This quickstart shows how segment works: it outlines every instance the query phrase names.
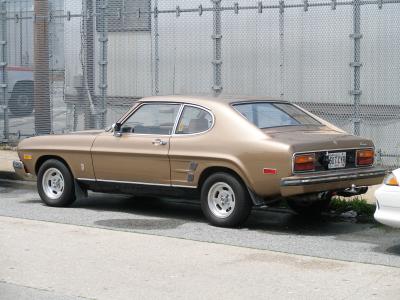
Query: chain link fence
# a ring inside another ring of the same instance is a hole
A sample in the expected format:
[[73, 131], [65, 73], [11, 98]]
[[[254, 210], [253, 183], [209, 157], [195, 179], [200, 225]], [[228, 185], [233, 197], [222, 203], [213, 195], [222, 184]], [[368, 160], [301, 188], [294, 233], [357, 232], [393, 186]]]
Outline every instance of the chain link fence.
[[16, 141], [26, 136], [106, 127], [112, 123], [139, 98], [150, 95], [220, 93], [239, 95], [270, 96], [294, 102], [351, 133], [374, 139], [378, 153], [378, 161], [388, 167], [400, 166], [400, 45], [400, 0], [273, 0], [265, 1], [243, 0], [239, 1], [139, 0], [0, 0], [0, 139], [4, 142]]

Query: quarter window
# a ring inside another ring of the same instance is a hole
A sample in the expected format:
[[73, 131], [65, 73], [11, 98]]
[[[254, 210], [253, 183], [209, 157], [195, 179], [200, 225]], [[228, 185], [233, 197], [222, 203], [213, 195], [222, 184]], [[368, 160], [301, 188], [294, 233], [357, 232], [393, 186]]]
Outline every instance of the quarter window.
[[179, 104], [145, 104], [138, 108], [124, 123], [121, 128], [121, 132], [128, 132], [142, 134], [156, 134], [171, 135], [174, 125], [180, 106]]
[[176, 134], [190, 134], [203, 132], [208, 130], [212, 125], [213, 119], [210, 113], [203, 109], [197, 107], [189, 106], [185, 106], [181, 116], [176, 130]]

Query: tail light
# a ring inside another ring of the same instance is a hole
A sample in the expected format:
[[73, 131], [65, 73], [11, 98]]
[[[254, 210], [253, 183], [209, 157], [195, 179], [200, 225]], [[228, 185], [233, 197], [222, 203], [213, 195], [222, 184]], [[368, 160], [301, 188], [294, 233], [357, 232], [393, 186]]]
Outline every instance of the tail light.
[[294, 171], [302, 172], [305, 171], [313, 171], [315, 168], [315, 154], [299, 154], [294, 156]]
[[369, 166], [373, 164], [374, 162], [374, 150], [370, 149], [365, 149], [367, 150], [357, 150], [356, 155], [356, 162], [357, 166]]

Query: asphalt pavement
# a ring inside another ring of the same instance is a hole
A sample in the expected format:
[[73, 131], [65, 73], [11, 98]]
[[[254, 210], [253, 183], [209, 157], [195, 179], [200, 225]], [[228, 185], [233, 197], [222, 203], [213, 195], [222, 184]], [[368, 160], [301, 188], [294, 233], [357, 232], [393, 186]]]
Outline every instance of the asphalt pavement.
[[173, 199], [134, 197], [130, 196], [90, 193], [88, 198], [77, 201], [70, 208], [57, 208], [45, 206], [38, 196], [34, 182], [0, 180], [0, 215], [4, 216], [108, 229], [118, 231], [124, 231], [171, 237], [182, 239], [281, 252], [322, 258], [389, 266], [400, 267], [400, 230], [393, 229], [373, 223], [360, 223], [327, 215], [317, 220], [306, 220], [285, 209], [254, 210], [249, 219], [241, 228], [231, 229], [213, 227], [208, 224], [202, 215], [198, 202], [181, 199]]

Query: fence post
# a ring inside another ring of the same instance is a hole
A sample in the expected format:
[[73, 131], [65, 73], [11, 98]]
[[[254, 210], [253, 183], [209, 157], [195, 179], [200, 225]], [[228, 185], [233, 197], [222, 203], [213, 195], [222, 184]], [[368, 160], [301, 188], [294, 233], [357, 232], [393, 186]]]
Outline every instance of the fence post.
[[100, 110], [98, 110], [99, 119], [98, 126], [104, 129], [106, 120], [107, 98], [107, 66], [108, 62], [107, 58], [108, 36], [108, 19], [106, 15], [107, 7], [107, 0], [100, 0], [100, 15], [101, 33], [99, 38], [100, 46], [100, 57], [99, 61], [100, 69], [100, 80], [99, 87], [101, 91], [101, 104]]
[[35, 0], [34, 3], [35, 16], [34, 25], [34, 97], [35, 119], [35, 130], [36, 134], [49, 134], [51, 131], [51, 116], [50, 97], [49, 74], [49, 61], [48, 26], [48, 0]]
[[158, 0], [155, 0], [154, 13], [154, 58], [155, 62], [154, 69], [154, 91], [155, 95], [159, 95], [159, 29], [158, 25], [159, 19], [158, 21], [159, 16], [158, 11]]
[[2, 97], [4, 118], [4, 123], [3, 134], [4, 142], [8, 142], [9, 136], [9, 130], [8, 107], [8, 101], [7, 97], [8, 93], [8, 76], [6, 66], [7, 68], [7, 2], [4, 0], [2, 0], [0, 10], [1, 8], [1, 39], [0, 37], [1, 53], [0, 65], [1, 67], [1, 81], [0, 85], [2, 93]]
[[285, 80], [284, 57], [284, 13], [285, 5], [283, 0], [279, 1], [279, 41], [280, 49], [279, 47], [280, 55], [280, 98], [283, 99], [284, 97], [285, 83], [284, 78]]
[[362, 65], [360, 61], [360, 41], [362, 37], [360, 30], [360, 18], [361, 4], [360, 0], [354, 0], [353, 5], [353, 32], [350, 36], [353, 40], [354, 47], [353, 60], [349, 65], [354, 68], [353, 77], [353, 90], [350, 91], [351, 95], [353, 95], [353, 133], [356, 135], [360, 135], [360, 125], [361, 121], [360, 108], [360, 98], [361, 94], [360, 83], [360, 69]]
[[84, 109], [84, 117], [85, 129], [91, 129], [95, 128], [95, 117], [91, 109], [91, 103], [93, 103], [93, 97], [95, 94], [95, 84], [94, 75], [95, 71], [94, 60], [95, 55], [94, 52], [94, 38], [95, 34], [94, 23], [94, 15], [93, 0], [85, 0], [86, 13], [82, 17], [82, 21], [84, 24], [85, 34], [86, 40], [84, 41], [85, 45], [84, 57], [85, 65], [83, 69], [84, 85], [87, 90], [88, 98], [87, 104]]
[[[19, 22], [19, 37], [20, 35], [19, 44], [20, 42], [19, 49], [19, 62], [22, 67], [23, 63], [23, 19], [21, 19]], [[20, 8], [19, 17], [21, 17], [22, 18], [23, 14], [22, 8]]]
[[221, 74], [222, 68], [221, 41], [222, 37], [221, 30], [221, 0], [211, 0], [213, 4], [213, 34], [212, 36], [214, 48], [213, 65], [214, 72], [213, 77], [213, 84], [212, 89], [215, 96], [219, 95], [222, 90], [222, 76]]

